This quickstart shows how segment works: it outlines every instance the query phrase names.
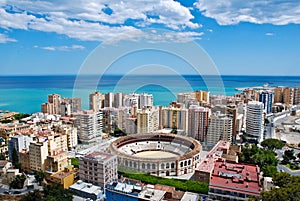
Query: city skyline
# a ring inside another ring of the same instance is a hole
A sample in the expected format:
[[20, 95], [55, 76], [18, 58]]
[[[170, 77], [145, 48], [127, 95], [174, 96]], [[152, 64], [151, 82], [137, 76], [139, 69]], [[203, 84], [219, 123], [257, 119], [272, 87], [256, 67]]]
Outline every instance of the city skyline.
[[[204, 49], [214, 62], [222, 75], [281, 75], [285, 76], [300, 75], [300, 71], [298, 67], [300, 60], [299, 54], [300, 50], [299, 7], [298, 2], [288, 1], [275, 1], [271, 2], [261, 1], [234, 2], [227, 0], [219, 2], [204, 0], [178, 1], [131, 1], [125, 3], [121, 1], [109, 1], [100, 3], [96, 1], [71, 3], [67, 1], [57, 2], [47, 1], [33, 2], [28, 0], [22, 1], [7, 0], [0, 3], [0, 40], [1, 62], [0, 75], [38, 75], [77, 74], [88, 55], [97, 47], [106, 43], [110, 40], [140, 40], [148, 37], [147, 29], [153, 30], [158, 29], [171, 31], [171, 35], [159, 35], [152, 32], [151, 39], [156, 36], [156, 42], [168, 41], [177, 42], [194, 41]], [[125, 59], [119, 62], [124, 71], [130, 63]], [[165, 57], [172, 68], [178, 68], [171, 58]], [[145, 55], [141, 54], [136, 59], [143, 60]]]

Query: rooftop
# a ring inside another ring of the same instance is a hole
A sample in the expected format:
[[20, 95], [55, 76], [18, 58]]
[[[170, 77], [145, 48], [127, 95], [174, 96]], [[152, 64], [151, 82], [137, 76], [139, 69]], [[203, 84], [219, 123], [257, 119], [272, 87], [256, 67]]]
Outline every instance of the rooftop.
[[210, 181], [209, 187], [224, 190], [249, 194], [252, 195], [256, 195], [256, 196], [260, 194], [261, 188], [259, 180], [259, 167], [255, 165], [238, 164], [229, 162], [227, 162], [223, 159], [219, 159], [215, 164], [214, 169]]
[[115, 157], [117, 156], [107, 153], [103, 152], [99, 152], [95, 151], [96, 152], [93, 152], [85, 156], [84, 158], [97, 160], [98, 161], [102, 161], [102, 162], [110, 159]]
[[98, 186], [93, 185], [89, 183], [84, 182], [80, 180], [77, 181], [77, 182], [70, 186], [70, 190], [71, 189], [84, 192], [91, 194], [100, 195], [98, 194], [103, 194], [102, 188]]

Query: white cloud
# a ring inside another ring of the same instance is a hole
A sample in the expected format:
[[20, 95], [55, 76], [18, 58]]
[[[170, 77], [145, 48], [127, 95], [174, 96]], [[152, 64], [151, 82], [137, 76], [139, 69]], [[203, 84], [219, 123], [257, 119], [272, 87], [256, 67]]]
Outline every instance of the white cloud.
[[245, 0], [241, 1], [237, 0], [199, 0], [195, 5], [202, 13], [204, 16], [209, 17], [214, 19], [221, 25], [232, 25], [237, 24], [241, 22], [248, 22], [252, 23], [261, 24], [268, 23], [276, 25], [284, 25], [292, 23], [296, 24], [300, 24], [300, 7], [299, 0]]
[[267, 36], [274, 36], [274, 33], [270, 32], [264, 34]]
[[85, 49], [85, 47], [80, 45], [64, 46], [50, 46], [40, 47], [36, 45], [35, 47], [34, 45], [34, 48], [38, 48], [51, 51], [57, 51], [55, 50], [62, 51], [66, 51], [77, 50], [81, 50]]
[[[137, 38], [130, 33], [136, 33], [139, 37], [142, 35], [141, 28], [147, 27], [156, 24], [160, 25], [164, 28], [168, 28], [175, 31], [179, 34], [186, 32], [188, 33], [192, 30], [200, 28], [200, 24], [193, 22], [194, 17], [189, 8], [185, 7], [178, 2], [171, 0], [146, 0], [142, 1], [138, 0], [123, 1], [115, 0], [104, 0], [100, 2], [97, 0], [76, 0], [72, 1], [66, 0], [55, 1], [49, 0], [41, 1], [21, 0], [7, 0], [6, 4], [0, 2], [0, 28], [11, 29], [35, 30], [47, 32], [53, 32], [66, 35], [71, 38], [87, 41], [104, 41], [110, 38], [117, 37], [121, 34], [123, 38], [126, 34], [130, 38]], [[112, 11], [108, 14], [103, 10], [108, 8]], [[7, 10], [12, 10], [15, 12], [7, 12]]]
[[10, 38], [7, 36], [3, 34], [0, 34], [0, 43], [14, 42], [18, 42], [17, 41], [16, 39]]

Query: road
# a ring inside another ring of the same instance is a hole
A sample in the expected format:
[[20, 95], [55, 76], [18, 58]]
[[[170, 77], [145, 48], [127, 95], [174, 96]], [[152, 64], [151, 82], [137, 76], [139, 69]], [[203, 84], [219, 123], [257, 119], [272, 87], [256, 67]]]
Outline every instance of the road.
[[283, 165], [278, 164], [280, 165], [277, 166], [277, 170], [280, 172], [286, 172], [294, 176], [300, 176], [300, 170], [294, 171], [292, 171]]

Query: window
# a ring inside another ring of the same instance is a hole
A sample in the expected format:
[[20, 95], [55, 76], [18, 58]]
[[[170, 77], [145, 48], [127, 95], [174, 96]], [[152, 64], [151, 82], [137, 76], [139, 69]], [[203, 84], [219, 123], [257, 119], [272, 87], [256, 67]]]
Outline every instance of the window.
[[171, 165], [172, 170], [174, 167], [175, 169], [175, 164], [173, 162]]
[[165, 167], [165, 165], [163, 164], [161, 164], [161, 169], [164, 169]]
[[156, 165], [154, 164], [152, 164], [152, 169], [155, 169], [156, 167]]

